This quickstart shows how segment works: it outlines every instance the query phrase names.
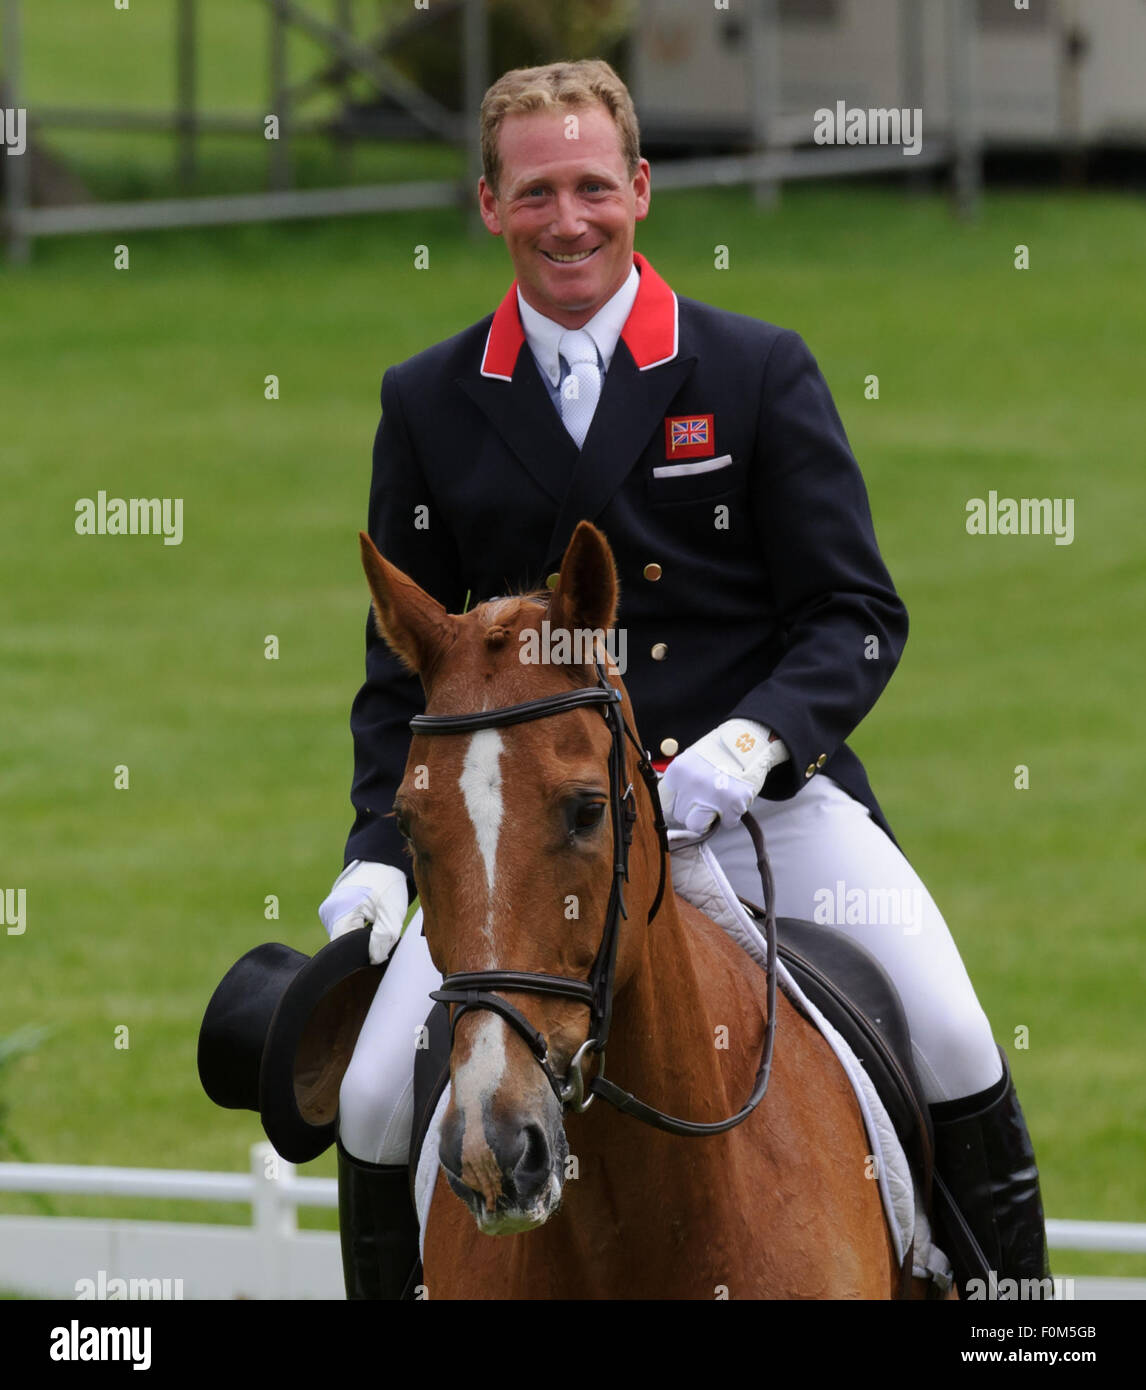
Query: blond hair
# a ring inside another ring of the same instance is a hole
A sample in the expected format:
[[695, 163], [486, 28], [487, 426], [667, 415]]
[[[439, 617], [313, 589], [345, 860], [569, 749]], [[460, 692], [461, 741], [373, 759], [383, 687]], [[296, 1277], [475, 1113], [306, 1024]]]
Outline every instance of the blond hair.
[[608, 63], [598, 58], [509, 70], [486, 91], [480, 111], [480, 129], [483, 172], [487, 183], [496, 197], [501, 164], [498, 146], [498, 135], [501, 124], [507, 115], [581, 108], [598, 103], [606, 108], [618, 129], [622, 155], [630, 178], [637, 173], [640, 156], [638, 121], [631, 97], [624, 83]]

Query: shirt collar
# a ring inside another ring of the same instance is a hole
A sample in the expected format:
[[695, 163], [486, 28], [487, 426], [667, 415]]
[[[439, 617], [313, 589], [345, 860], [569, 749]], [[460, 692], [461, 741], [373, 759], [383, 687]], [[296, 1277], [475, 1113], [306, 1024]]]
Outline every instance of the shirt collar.
[[[623, 328], [632, 310], [640, 283], [640, 276], [634, 263], [626, 280], [618, 290], [582, 328], [591, 335], [607, 371]], [[527, 342], [540, 368], [554, 386], [559, 384], [561, 372], [558, 345], [565, 328], [542, 314], [527, 303], [518, 287], [517, 296], [521, 322]]]
[[[676, 295], [645, 257], [634, 250], [633, 261], [639, 276], [639, 285], [632, 309], [622, 328], [621, 336], [638, 371], [645, 372], [675, 360], [679, 350], [679, 305]], [[511, 383], [525, 339], [515, 281], [510, 286], [492, 317], [482, 353], [478, 374], [484, 379]]]

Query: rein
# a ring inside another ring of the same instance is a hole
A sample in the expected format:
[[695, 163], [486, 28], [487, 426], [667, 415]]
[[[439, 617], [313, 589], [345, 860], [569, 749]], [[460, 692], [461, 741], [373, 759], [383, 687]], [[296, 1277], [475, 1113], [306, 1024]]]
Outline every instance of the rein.
[[[623, 897], [636, 812], [633, 783], [624, 786], [626, 736], [638, 753], [638, 769], [651, 801], [661, 855], [658, 889], [647, 919], [650, 924], [659, 911], [667, 884], [668, 843], [654, 768], [623, 715], [620, 692], [608, 682], [601, 661], [597, 661], [597, 685], [485, 711], [450, 715], [417, 715], [409, 721], [412, 732], [433, 735], [460, 734], [527, 722], [589, 706], [599, 707], [613, 736], [609, 762], [610, 804], [614, 852], [611, 889], [601, 940], [587, 981], [540, 973], [497, 970], [454, 973], [429, 997], [455, 1006], [451, 1026], [451, 1042], [460, 1018], [471, 1009], [485, 1009], [498, 1014], [525, 1040], [561, 1105], [583, 1113], [597, 1095], [621, 1112], [659, 1129], [686, 1137], [721, 1133], [741, 1124], [763, 1099], [769, 1081], [774, 1047], [776, 1008], [776, 930], [773, 883], [761, 831], [749, 811], [741, 818], [754, 842], [765, 897], [764, 931], [767, 948], [767, 1017], [763, 1051], [751, 1095], [738, 1112], [720, 1122], [704, 1123], [675, 1118], [641, 1101], [604, 1077], [605, 1050], [611, 1025], [620, 919], [629, 917]], [[590, 1011], [589, 1035], [571, 1058], [565, 1078], [558, 1077], [550, 1062], [547, 1039], [499, 993], [515, 991], [554, 995], [586, 1005]], [[586, 1086], [582, 1065], [587, 1053], [597, 1054], [597, 1070]]]

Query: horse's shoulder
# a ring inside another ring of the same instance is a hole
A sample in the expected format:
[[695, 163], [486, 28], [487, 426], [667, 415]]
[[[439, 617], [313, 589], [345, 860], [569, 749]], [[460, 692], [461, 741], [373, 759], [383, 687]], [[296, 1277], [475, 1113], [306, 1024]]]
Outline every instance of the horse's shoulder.
[[766, 982], [766, 975], [759, 965], [722, 927], [695, 905], [678, 896], [676, 900], [678, 910], [690, 948], [697, 956], [710, 962], [710, 967], [717, 963], [726, 970], [744, 979], [752, 988], [754, 993], [762, 991]]

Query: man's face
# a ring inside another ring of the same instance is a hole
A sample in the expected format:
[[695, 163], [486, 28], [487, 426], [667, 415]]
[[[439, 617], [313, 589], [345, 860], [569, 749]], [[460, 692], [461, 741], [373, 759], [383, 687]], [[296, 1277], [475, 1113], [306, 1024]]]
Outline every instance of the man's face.
[[523, 297], [535, 310], [568, 328], [581, 327], [621, 287], [631, 268], [636, 221], [647, 217], [650, 195], [649, 164], [643, 158], [633, 178], [626, 173], [617, 126], [603, 104], [568, 110], [509, 115], [498, 131], [501, 168], [496, 198], [483, 177], [478, 188], [482, 217], [490, 231], [505, 238]]

